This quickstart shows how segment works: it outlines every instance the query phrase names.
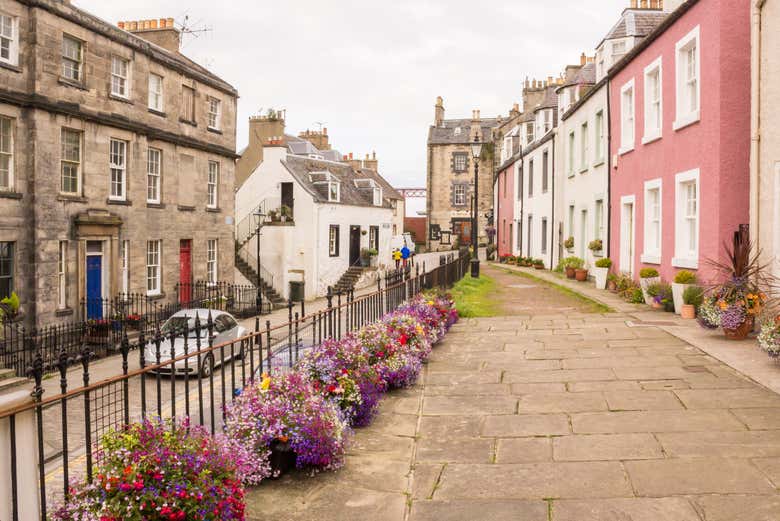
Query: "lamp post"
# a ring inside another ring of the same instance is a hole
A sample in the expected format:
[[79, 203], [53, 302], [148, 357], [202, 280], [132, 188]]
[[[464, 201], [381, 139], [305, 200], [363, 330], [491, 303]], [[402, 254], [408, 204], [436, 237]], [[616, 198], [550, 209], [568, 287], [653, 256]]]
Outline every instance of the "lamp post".
[[474, 160], [474, 202], [472, 206], [472, 224], [471, 228], [472, 258], [470, 262], [471, 272], [471, 278], [479, 278], [480, 263], [478, 255], [478, 189], [479, 161], [482, 149], [482, 143], [479, 142], [479, 136], [475, 134], [473, 143], [471, 146], [472, 156]]
[[256, 290], [257, 288], [256, 305], [258, 314], [262, 314], [262, 298], [261, 279], [260, 270], [261, 266], [260, 261], [260, 241], [259, 236], [262, 222], [265, 216], [259, 209], [253, 213], [256, 226], [256, 231], [255, 235], [256, 243]]

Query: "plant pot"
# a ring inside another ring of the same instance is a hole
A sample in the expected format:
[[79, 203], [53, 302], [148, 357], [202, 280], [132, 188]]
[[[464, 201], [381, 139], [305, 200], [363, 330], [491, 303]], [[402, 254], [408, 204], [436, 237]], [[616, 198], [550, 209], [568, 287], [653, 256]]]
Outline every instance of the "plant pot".
[[730, 340], [744, 340], [753, 329], [754, 327], [754, 316], [748, 315], [745, 320], [738, 328], [734, 329], [729, 329], [723, 328], [724, 333], [726, 338]]
[[661, 309], [663, 308], [663, 304], [659, 302], [658, 302], [653, 299], [651, 303], [651, 307], [654, 309]]
[[296, 454], [292, 449], [289, 442], [282, 442], [278, 440], [274, 440], [270, 445], [271, 451], [269, 461], [271, 468], [274, 477], [278, 477], [295, 467], [296, 460]]
[[614, 293], [617, 292], [617, 285], [615, 281], [613, 280], [608, 280], [606, 284], [607, 290]]
[[647, 294], [647, 287], [651, 285], [656, 284], [661, 282], [661, 278], [660, 277], [640, 278], [640, 286], [642, 290], [645, 302], [650, 304], [653, 300], [653, 298]]
[[576, 269], [571, 267], [566, 267], [565, 270], [566, 277], [569, 279], [575, 279], [576, 275]]
[[534, 265], [534, 268], [538, 270], [542, 270], [546, 268], [545, 267], [544, 265]]
[[[681, 307], [680, 314], [683, 319], [696, 319], [696, 309], [694, 305], [688, 304], [683, 304]], [[677, 309], [677, 307], [674, 308]]]
[[598, 289], [605, 289], [607, 286], [607, 279], [609, 271], [609, 268], [603, 267], [594, 267], [595, 287]]
[[575, 272], [575, 276], [576, 280], [580, 282], [584, 282], [587, 281], [588, 277], [588, 270], [586, 269], [576, 269]]
[[671, 283], [673, 298], [674, 303], [675, 313], [681, 314], [682, 306], [684, 305], [683, 296], [684, 291], [691, 285], [689, 284]]

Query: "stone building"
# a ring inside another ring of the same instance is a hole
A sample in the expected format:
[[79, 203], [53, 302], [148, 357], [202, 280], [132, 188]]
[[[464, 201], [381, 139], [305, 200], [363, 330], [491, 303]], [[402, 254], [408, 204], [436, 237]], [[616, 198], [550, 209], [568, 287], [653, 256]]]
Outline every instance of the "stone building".
[[27, 319], [38, 324], [85, 318], [85, 298], [110, 298], [122, 293], [138, 293], [163, 301], [176, 298], [175, 285], [182, 280], [232, 280], [234, 270], [233, 231], [236, 89], [178, 52], [180, 34], [170, 19], [121, 22], [117, 28], [63, 0], [6, 0], [0, 6], [0, 24], [3, 28], [0, 50], [0, 272], [0, 298], [15, 290]]
[[479, 244], [487, 242], [486, 226], [488, 222], [486, 215], [492, 210], [493, 202], [494, 153], [493, 130], [501, 124], [498, 118], [480, 118], [480, 110], [474, 110], [471, 119], [444, 119], [445, 111], [442, 98], [438, 97], [436, 102], [434, 124], [429, 129], [427, 145], [427, 194], [426, 209], [428, 224], [428, 249], [451, 249], [454, 244], [466, 245], [471, 243], [472, 199], [474, 192], [474, 161], [470, 146], [476, 139], [484, 144], [479, 161], [479, 190], [477, 235]]

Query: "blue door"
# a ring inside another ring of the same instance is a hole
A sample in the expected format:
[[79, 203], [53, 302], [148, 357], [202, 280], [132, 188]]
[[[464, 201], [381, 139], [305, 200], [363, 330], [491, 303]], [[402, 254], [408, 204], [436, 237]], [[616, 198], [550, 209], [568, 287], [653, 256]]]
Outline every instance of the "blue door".
[[87, 256], [86, 278], [87, 316], [88, 319], [99, 319], [103, 318], [102, 307], [102, 256]]

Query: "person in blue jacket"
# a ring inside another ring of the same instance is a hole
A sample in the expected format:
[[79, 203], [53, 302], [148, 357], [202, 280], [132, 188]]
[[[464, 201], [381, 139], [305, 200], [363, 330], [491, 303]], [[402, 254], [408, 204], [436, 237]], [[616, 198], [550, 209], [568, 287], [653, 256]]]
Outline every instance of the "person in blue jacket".
[[405, 244], [401, 250], [401, 253], [403, 261], [403, 265], [405, 269], [407, 265], [407, 263], [411, 253], [409, 249]]

